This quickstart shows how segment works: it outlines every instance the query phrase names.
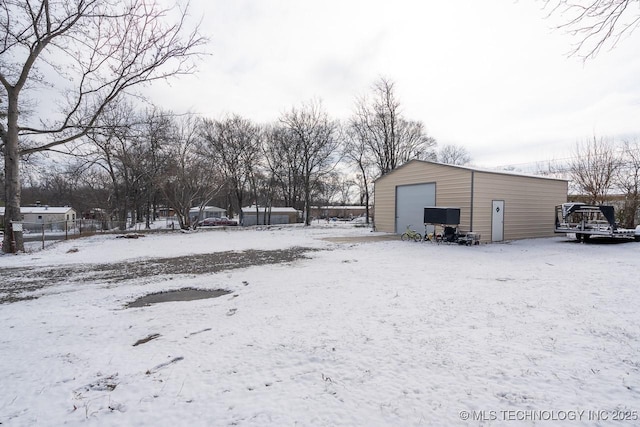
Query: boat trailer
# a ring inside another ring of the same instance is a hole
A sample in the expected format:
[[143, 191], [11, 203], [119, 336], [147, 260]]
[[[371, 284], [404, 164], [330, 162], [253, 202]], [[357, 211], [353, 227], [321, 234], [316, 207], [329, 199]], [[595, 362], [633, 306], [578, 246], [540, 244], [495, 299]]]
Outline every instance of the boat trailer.
[[612, 238], [619, 238], [634, 239], [640, 242], [640, 225], [634, 229], [621, 228], [616, 224], [614, 207], [609, 205], [592, 205], [581, 203], [565, 203], [556, 207], [555, 224], [555, 233], [574, 234], [577, 241], [585, 241], [596, 236]]

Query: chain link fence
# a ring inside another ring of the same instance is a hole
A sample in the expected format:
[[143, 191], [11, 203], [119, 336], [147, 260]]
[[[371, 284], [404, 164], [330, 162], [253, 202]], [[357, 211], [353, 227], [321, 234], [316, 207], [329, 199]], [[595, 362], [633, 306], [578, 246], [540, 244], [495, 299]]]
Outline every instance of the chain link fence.
[[[147, 229], [145, 223], [136, 223], [134, 226], [122, 227], [118, 221], [106, 220], [102, 220], [80, 219], [67, 221], [37, 222], [22, 222], [24, 246], [27, 251], [33, 251], [43, 249], [49, 245], [59, 241], [73, 239], [103, 233], [121, 233], [134, 231], [136, 232], [163, 231], [177, 229], [177, 221], [172, 218], [164, 218], [155, 221], [151, 229]], [[126, 227], [126, 231], [121, 229]]]
[[90, 220], [73, 220], [70, 221], [32, 222], [23, 222], [22, 224], [25, 249], [32, 250], [44, 249], [48, 245], [61, 240], [65, 240], [93, 234], [100, 232], [106, 232], [111, 230], [111, 224], [102, 221]]

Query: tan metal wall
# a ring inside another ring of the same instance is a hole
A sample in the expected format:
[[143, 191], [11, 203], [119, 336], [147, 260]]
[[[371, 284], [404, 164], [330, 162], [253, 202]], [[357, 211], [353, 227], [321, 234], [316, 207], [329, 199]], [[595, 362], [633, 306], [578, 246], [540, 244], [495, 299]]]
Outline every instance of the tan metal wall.
[[466, 169], [449, 167], [444, 165], [418, 161], [411, 161], [381, 178], [375, 182], [375, 190], [374, 213], [375, 223], [377, 231], [395, 232], [395, 204], [396, 186], [423, 183], [436, 183], [436, 205], [440, 206], [461, 207], [461, 227], [465, 224], [467, 232], [470, 218], [471, 182], [471, 171]]
[[[395, 202], [396, 186], [423, 183], [436, 183], [436, 206], [461, 208], [461, 231], [470, 232], [471, 207], [473, 203], [473, 231], [482, 234], [482, 241], [491, 241], [492, 200], [501, 200], [505, 201], [504, 222], [504, 240], [552, 236], [554, 228], [554, 206], [566, 202], [568, 187], [567, 181], [482, 171], [414, 160], [391, 172], [375, 182], [375, 197], [374, 204], [375, 224], [378, 231], [395, 232]], [[473, 201], [471, 196], [472, 186], [473, 175]]]
[[482, 240], [491, 241], [492, 211], [492, 200], [503, 200], [505, 204], [504, 209], [504, 240], [554, 236], [554, 207], [567, 201], [568, 184], [566, 181], [504, 174], [474, 171], [474, 230], [482, 233]]

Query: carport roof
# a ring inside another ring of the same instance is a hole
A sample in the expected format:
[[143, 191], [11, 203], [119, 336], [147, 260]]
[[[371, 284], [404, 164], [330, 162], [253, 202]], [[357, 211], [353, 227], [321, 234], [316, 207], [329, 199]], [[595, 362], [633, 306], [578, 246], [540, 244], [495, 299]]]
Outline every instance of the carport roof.
[[[54, 207], [46, 206], [34, 207], [24, 206], [20, 208], [21, 214], [65, 214], [71, 211], [75, 211], [72, 207]], [[0, 215], [4, 215], [5, 211], [5, 207], [0, 207]]]
[[[292, 207], [276, 207], [266, 208], [262, 206], [259, 206], [258, 209], [260, 212], [264, 212], [265, 208], [273, 213], [295, 213], [299, 212], [299, 211]], [[254, 204], [253, 206], [247, 207], [243, 207], [242, 210], [243, 213], [255, 213], [256, 211], [256, 207]]]

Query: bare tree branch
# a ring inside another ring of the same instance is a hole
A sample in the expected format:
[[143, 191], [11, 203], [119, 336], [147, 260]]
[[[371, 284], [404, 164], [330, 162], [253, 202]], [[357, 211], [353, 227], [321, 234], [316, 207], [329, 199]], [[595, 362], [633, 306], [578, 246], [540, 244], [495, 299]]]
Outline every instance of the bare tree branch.
[[471, 157], [470, 155], [464, 146], [450, 144], [442, 146], [438, 152], [437, 160], [442, 163], [450, 164], [455, 165], [465, 165], [471, 162]]
[[575, 151], [575, 155], [569, 166], [570, 175], [574, 185], [579, 193], [587, 198], [587, 202], [592, 204], [605, 203], [608, 194], [614, 186], [614, 179], [619, 168], [620, 163], [619, 158], [614, 149], [612, 143], [608, 140], [595, 137], [582, 143], [577, 143]]
[[565, 19], [564, 23], [557, 26], [557, 28], [565, 31], [579, 40], [574, 44], [569, 56], [581, 56], [585, 60], [595, 57], [608, 43], [610, 49], [615, 48], [622, 38], [631, 34], [640, 24], [640, 0], [591, 0], [587, 2], [576, 0], [545, 0], [545, 7], [550, 10], [549, 15], [559, 15]]
[[282, 125], [290, 131], [295, 142], [294, 147], [298, 152], [301, 163], [301, 178], [303, 185], [305, 216], [305, 225], [311, 225], [311, 195], [314, 184], [324, 175], [332, 171], [338, 161], [338, 154], [339, 142], [337, 138], [337, 123], [329, 119], [328, 115], [324, 110], [320, 101], [313, 101], [302, 105], [300, 108], [293, 108], [279, 119]]
[[435, 139], [427, 136], [422, 122], [405, 120], [401, 113], [399, 101], [395, 98], [394, 83], [387, 79], [381, 78], [374, 83], [372, 90], [373, 94], [371, 99], [363, 97], [356, 100], [355, 112], [351, 120], [351, 126], [356, 129], [359, 136], [365, 143], [378, 169], [379, 175], [383, 175], [412, 159], [434, 158], [432, 147], [436, 145]]

